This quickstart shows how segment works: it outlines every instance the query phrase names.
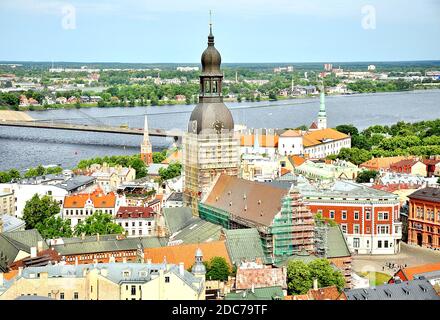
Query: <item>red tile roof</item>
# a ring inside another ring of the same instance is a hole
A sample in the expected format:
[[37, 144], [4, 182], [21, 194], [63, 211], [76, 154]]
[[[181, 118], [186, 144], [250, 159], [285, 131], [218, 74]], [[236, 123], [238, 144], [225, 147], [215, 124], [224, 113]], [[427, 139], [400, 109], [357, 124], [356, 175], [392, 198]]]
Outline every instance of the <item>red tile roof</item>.
[[400, 161], [399, 161], [395, 163], [391, 164], [390, 169], [397, 168], [411, 167], [420, 161], [416, 159], [405, 159]]
[[155, 212], [154, 211], [151, 207], [133, 207], [123, 206], [125, 207], [120, 207], [116, 215], [116, 219], [138, 218], [148, 218], [153, 217]]
[[238, 268], [236, 275], [236, 289], [249, 289], [253, 287], [258, 288], [273, 286], [280, 286], [283, 288], [287, 288], [286, 278], [287, 276], [287, 272], [285, 268], [280, 268], [264, 267], [262, 268], [252, 268], [248, 269]]
[[338, 291], [338, 290], [336, 286], [331, 286], [329, 287], [319, 288], [316, 290], [313, 289], [309, 290], [308, 294], [311, 300], [347, 300], [345, 294]]

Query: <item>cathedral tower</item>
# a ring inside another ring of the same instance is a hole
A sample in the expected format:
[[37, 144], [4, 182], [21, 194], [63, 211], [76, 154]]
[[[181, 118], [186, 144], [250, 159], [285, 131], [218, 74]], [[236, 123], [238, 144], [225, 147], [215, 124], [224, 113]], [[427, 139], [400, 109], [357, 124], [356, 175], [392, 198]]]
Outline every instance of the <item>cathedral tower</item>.
[[200, 78], [199, 102], [191, 114], [188, 126], [188, 132], [183, 136], [184, 180], [184, 205], [191, 207], [194, 215], [198, 215], [198, 203], [208, 191], [216, 177], [222, 173], [237, 176], [239, 165], [239, 139], [234, 133], [234, 121], [230, 111], [223, 102], [222, 88], [223, 74], [220, 69], [221, 61], [221, 56], [214, 44], [214, 37], [212, 33], [212, 24], [210, 24], [210, 32], [208, 38], [208, 45], [201, 57], [202, 71]]

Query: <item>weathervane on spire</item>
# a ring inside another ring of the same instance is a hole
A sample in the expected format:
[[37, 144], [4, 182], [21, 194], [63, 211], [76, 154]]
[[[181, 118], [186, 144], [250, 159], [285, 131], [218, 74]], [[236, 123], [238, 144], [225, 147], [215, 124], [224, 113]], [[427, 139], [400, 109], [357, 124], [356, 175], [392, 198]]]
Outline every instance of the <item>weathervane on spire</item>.
[[210, 30], [210, 34], [212, 34], [212, 10], [209, 10], [209, 22]]

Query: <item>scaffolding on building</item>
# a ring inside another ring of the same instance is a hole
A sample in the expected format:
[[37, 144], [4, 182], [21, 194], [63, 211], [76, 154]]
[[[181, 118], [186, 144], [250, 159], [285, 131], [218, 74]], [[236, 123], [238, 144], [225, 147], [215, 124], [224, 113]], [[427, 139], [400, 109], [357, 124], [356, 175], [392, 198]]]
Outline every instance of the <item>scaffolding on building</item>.
[[272, 238], [265, 241], [267, 250], [273, 249], [273, 254], [275, 261], [282, 259], [286, 257], [305, 250], [311, 253], [314, 251], [314, 222], [313, 215], [309, 208], [306, 206], [298, 189], [292, 187], [289, 192], [282, 200], [282, 204], [281, 211], [275, 217], [271, 227], [271, 232]]
[[315, 227], [315, 245], [316, 255], [321, 258], [326, 258], [328, 253], [328, 233], [329, 227], [326, 223], [322, 222], [317, 222], [316, 226]]
[[203, 197], [213, 185], [215, 179], [222, 173], [231, 176], [237, 176], [239, 168], [239, 141], [236, 133], [225, 130], [220, 133], [188, 133], [183, 136], [183, 144], [184, 190], [183, 188], [185, 206], [191, 207], [194, 215], [199, 216], [198, 204]]

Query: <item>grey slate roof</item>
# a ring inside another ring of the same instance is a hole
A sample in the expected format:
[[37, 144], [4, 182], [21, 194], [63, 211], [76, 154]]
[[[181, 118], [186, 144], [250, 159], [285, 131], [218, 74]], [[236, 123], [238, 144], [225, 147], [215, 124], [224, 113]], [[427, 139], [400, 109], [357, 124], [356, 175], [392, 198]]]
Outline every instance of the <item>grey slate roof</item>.
[[226, 239], [226, 244], [228, 252], [231, 258], [233, 264], [238, 265], [243, 261], [255, 261], [255, 259], [260, 258], [264, 262], [266, 262], [266, 257], [265, 257], [259, 233], [257, 229], [253, 228], [247, 229], [239, 229], [225, 230], [223, 231], [225, 235]]
[[192, 243], [215, 241], [220, 240], [221, 235], [222, 227], [202, 219], [198, 217], [192, 217], [187, 226], [173, 234], [170, 238], [170, 241], [178, 241], [185, 244]]
[[129, 250], [137, 250], [139, 244], [146, 248], [160, 247], [166, 245], [168, 239], [166, 238], [151, 237], [137, 238], [127, 238], [118, 240], [115, 236], [100, 236], [100, 240], [98, 242], [95, 237], [87, 237], [84, 241], [79, 238], [63, 239], [66, 243], [52, 246], [57, 252], [64, 256], [90, 253], [105, 252]]
[[165, 221], [166, 225], [172, 234], [182, 229], [188, 225], [193, 221], [193, 217], [192, 213], [191, 208], [187, 207], [179, 207], [177, 208], [163, 208], [163, 214]]
[[425, 279], [420, 280], [415, 280], [398, 283], [388, 284], [382, 285], [375, 288], [361, 289], [354, 289], [344, 290], [348, 300], [440, 300], [440, 296], [438, 296], [435, 290], [429, 281]]
[[0, 220], [1, 218], [3, 222], [3, 232], [12, 232], [25, 227], [25, 222], [22, 220], [10, 215], [6, 214], [0, 216]]
[[255, 288], [253, 291], [249, 289], [241, 291], [228, 293], [225, 297], [225, 300], [268, 300], [283, 299], [284, 295], [283, 291], [281, 286], [272, 286], [274, 287]]
[[20, 251], [24, 251], [30, 254], [30, 247], [38, 247], [38, 242], [41, 241], [43, 245], [43, 250], [49, 249], [46, 243], [42, 237], [36, 229], [32, 229], [30, 230], [8, 232], [0, 233], [0, 270], [6, 271], [8, 265], [12, 263], [15, 259]]
[[339, 225], [333, 227], [329, 227], [328, 231], [327, 244], [328, 245], [327, 258], [331, 258], [344, 257], [351, 256], [351, 254], [345, 238]]
[[[159, 270], [164, 270], [164, 274], [173, 273], [183, 280], [184, 282], [195, 290], [197, 290], [196, 284], [203, 280], [196, 277], [191, 273], [185, 270], [182, 276], [179, 272], [179, 266], [175, 265], [138, 263], [100, 263], [98, 264], [62, 265], [49, 265], [41, 267], [32, 267], [24, 268], [21, 276], [17, 276], [15, 280], [22, 278], [31, 278], [31, 275], [35, 276], [41, 273], [47, 272], [49, 278], [53, 277], [74, 278], [82, 278], [84, 269], [93, 270], [91, 269], [96, 269], [100, 272], [102, 276], [115, 283], [120, 284], [126, 282], [136, 281], [138, 283], [144, 283], [150, 281], [154, 275], [158, 274]], [[6, 289], [11, 286], [14, 281], [13, 280], [5, 282], [5, 287]], [[102, 273], [103, 269], [107, 270], [107, 276]], [[125, 271], [129, 271], [128, 275], [124, 274]]]
[[96, 181], [96, 177], [79, 175], [68, 179], [62, 183], [55, 185], [66, 190], [70, 192], [74, 191], [83, 186], [86, 186], [92, 184]]

